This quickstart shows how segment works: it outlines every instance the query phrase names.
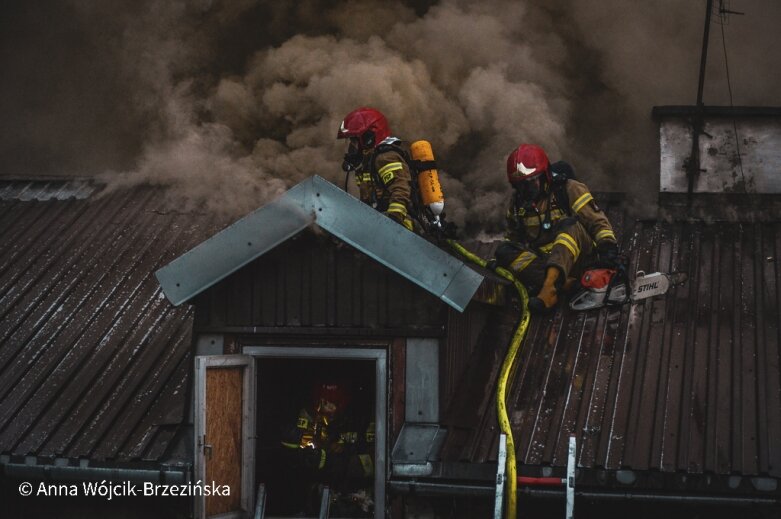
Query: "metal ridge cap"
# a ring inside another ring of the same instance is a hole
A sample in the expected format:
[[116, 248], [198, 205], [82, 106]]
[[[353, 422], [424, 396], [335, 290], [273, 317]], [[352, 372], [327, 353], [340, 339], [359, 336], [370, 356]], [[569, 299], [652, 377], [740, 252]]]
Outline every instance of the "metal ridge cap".
[[389, 219], [321, 177], [315, 176], [313, 180], [314, 194], [312, 198], [316, 223], [325, 230], [436, 296], [462, 313], [482, 282], [483, 276], [458, 259]]
[[[158, 270], [155, 274], [166, 296], [175, 307], [182, 304], [304, 229], [315, 221], [310, 202], [312, 179], [307, 179], [289, 190], [277, 199], [257, 209], [191, 249]], [[266, 225], [271, 220], [275, 225]]]
[[183, 254], [155, 272], [166, 298], [176, 307], [220, 281], [313, 223], [436, 296], [462, 313], [484, 279], [483, 275], [470, 268], [463, 262], [401, 226], [323, 178], [315, 175], [293, 187], [276, 200], [259, 208]]

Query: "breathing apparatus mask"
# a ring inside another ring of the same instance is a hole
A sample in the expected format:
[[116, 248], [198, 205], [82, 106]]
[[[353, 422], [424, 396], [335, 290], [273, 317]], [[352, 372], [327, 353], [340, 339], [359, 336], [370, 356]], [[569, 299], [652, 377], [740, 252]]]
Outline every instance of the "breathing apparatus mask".
[[515, 193], [517, 207], [528, 207], [541, 198], [544, 193], [542, 185], [542, 176], [531, 179], [513, 183], [513, 186]]
[[363, 153], [359, 146], [357, 138], [351, 137], [348, 142], [348, 147], [343, 159], [342, 168], [344, 172], [356, 171], [363, 161]]
[[350, 137], [348, 141], [348, 147], [343, 160], [342, 167], [343, 171], [348, 172], [357, 170], [362, 163], [367, 152], [373, 148], [375, 139], [375, 135], [373, 131], [368, 131], [359, 137]]

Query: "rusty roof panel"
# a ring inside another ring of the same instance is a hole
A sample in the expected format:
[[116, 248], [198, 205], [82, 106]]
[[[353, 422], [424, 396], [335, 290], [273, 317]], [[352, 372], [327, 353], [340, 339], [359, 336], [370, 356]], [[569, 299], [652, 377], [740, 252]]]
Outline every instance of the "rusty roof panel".
[[[0, 453], [105, 460], [159, 460], [184, 420], [186, 387], [189, 382], [192, 310], [188, 308], [175, 309], [166, 301], [153, 275], [154, 271], [216, 230], [206, 215], [182, 214], [165, 209], [162, 194], [151, 188], [139, 188], [86, 198], [84, 189], [75, 194], [62, 188], [57, 196], [10, 197], [21, 190], [19, 182], [4, 181], [0, 188], [10, 199], [0, 201], [0, 409]], [[53, 187], [37, 186], [40, 195]]]
[[[779, 261], [781, 253], [781, 223], [632, 222], [611, 216], [617, 227], [622, 227], [623, 249], [630, 252], [630, 271], [686, 271], [690, 279], [662, 296], [619, 308], [576, 313], [562, 307], [552, 316], [533, 319], [508, 391], [508, 405], [519, 461], [529, 465], [566, 466], [567, 436], [577, 435], [579, 466], [593, 469], [651, 471], [675, 473], [781, 477], [781, 383], [779, 367]], [[444, 459], [480, 462], [496, 460], [497, 433], [493, 398], [497, 372], [513, 328], [489, 322], [495, 328], [478, 339], [468, 372], [454, 394], [454, 403], [443, 420], [451, 431], [443, 451]], [[477, 408], [467, 414], [462, 407], [474, 404]]]

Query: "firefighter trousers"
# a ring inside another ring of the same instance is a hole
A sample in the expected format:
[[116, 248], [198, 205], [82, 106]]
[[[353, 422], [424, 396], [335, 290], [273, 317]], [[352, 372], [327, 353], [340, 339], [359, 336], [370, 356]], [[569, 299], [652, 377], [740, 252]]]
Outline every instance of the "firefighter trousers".
[[497, 249], [496, 258], [498, 265], [510, 269], [532, 294], [538, 293], [543, 284], [548, 267], [553, 266], [559, 269], [562, 274], [559, 278], [563, 284], [568, 277], [580, 277], [587, 266], [595, 260], [594, 252], [595, 248], [593, 240], [583, 225], [578, 220], [557, 229], [555, 238], [552, 242], [536, 247], [509, 241], [504, 243]]

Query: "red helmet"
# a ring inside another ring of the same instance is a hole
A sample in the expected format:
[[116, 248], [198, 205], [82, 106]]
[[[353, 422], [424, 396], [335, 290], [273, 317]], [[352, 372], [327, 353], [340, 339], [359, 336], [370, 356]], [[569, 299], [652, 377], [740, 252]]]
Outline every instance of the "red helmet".
[[324, 402], [332, 403], [335, 407], [336, 412], [342, 411], [349, 401], [349, 393], [344, 383], [333, 381], [325, 381], [315, 384], [313, 389], [312, 400], [315, 407], [319, 407]]
[[363, 107], [350, 112], [344, 119], [341, 124], [337, 134], [337, 139], [354, 137], [358, 139], [359, 146], [363, 149], [367, 149], [374, 148], [377, 144], [385, 139], [390, 135], [390, 131], [387, 120], [383, 114], [374, 108]]
[[508, 181], [513, 184], [537, 177], [543, 174], [545, 174], [547, 180], [551, 182], [550, 165], [548, 157], [542, 148], [536, 145], [530, 144], [521, 144], [518, 148], [512, 151], [507, 160], [507, 171]]

